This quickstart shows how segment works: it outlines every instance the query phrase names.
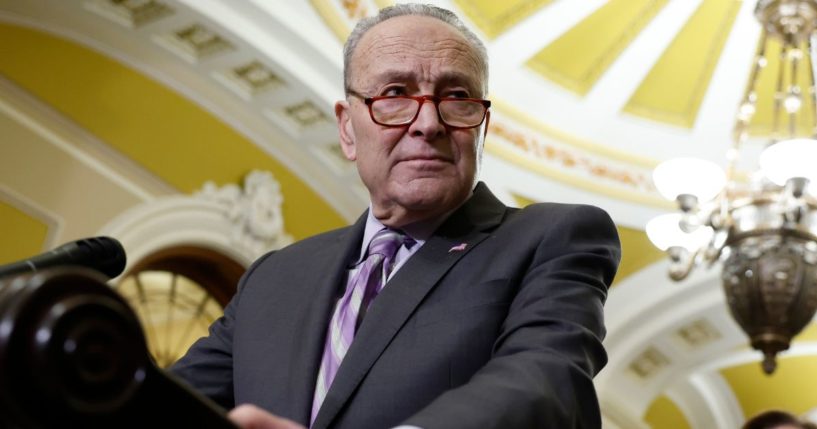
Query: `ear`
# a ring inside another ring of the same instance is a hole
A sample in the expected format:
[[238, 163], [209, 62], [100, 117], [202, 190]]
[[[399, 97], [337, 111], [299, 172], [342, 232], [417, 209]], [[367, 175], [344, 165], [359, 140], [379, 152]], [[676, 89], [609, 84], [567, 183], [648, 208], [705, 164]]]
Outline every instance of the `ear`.
[[335, 103], [335, 112], [337, 124], [339, 132], [340, 142], [341, 148], [346, 158], [352, 161], [356, 161], [356, 149], [354, 131], [351, 118], [351, 106], [347, 100], [342, 100]]
[[488, 128], [489, 130], [490, 118], [491, 112], [489, 109], [486, 113], [485, 124], [483, 139], [487, 138]]

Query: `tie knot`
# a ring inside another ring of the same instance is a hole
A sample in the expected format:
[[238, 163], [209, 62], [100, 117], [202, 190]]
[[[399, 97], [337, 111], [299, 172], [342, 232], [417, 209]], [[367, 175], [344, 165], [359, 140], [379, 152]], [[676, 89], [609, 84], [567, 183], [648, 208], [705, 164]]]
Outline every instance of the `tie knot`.
[[375, 234], [375, 235], [369, 243], [368, 250], [369, 255], [378, 254], [382, 255], [385, 258], [392, 259], [395, 255], [400, 247], [406, 239], [406, 235], [399, 231], [388, 229], [383, 229]]

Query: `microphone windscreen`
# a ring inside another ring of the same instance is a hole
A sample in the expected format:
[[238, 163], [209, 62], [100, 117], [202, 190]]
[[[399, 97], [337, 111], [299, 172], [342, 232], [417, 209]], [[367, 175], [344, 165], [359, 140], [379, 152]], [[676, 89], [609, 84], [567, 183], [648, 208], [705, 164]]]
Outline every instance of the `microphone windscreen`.
[[93, 268], [101, 272], [111, 278], [115, 277], [122, 273], [126, 265], [126, 254], [124, 249], [119, 241], [110, 237], [101, 236], [75, 241], [82, 253], [81, 260], [86, 261], [85, 266]]

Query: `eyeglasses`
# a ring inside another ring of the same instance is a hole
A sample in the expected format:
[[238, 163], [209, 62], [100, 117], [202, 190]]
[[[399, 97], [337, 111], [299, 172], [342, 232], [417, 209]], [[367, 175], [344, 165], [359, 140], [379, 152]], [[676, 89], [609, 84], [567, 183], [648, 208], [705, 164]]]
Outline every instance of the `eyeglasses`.
[[376, 124], [394, 127], [411, 125], [417, 118], [421, 107], [426, 100], [433, 102], [436, 108], [439, 120], [448, 127], [454, 129], [468, 129], [480, 126], [484, 121], [487, 111], [491, 104], [490, 100], [469, 98], [440, 97], [432, 95], [410, 96], [385, 96], [365, 97], [353, 91], [347, 91], [352, 95], [362, 99], [369, 109], [370, 116]]

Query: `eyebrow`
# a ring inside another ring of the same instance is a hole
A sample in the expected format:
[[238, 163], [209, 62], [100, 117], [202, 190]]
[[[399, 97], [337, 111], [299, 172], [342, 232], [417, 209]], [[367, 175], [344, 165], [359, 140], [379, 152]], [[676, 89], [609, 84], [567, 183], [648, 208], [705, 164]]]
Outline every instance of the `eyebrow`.
[[[444, 86], [453, 84], [457, 85], [461, 85], [469, 89], [481, 92], [482, 90], [478, 82], [470, 82], [471, 79], [465, 74], [454, 70], [442, 72], [438, 78], [437, 83]], [[414, 72], [394, 69], [395, 70], [388, 70], [378, 73], [373, 76], [376, 81], [381, 82], [385, 81], [406, 82], [416, 81], [416, 75]]]

